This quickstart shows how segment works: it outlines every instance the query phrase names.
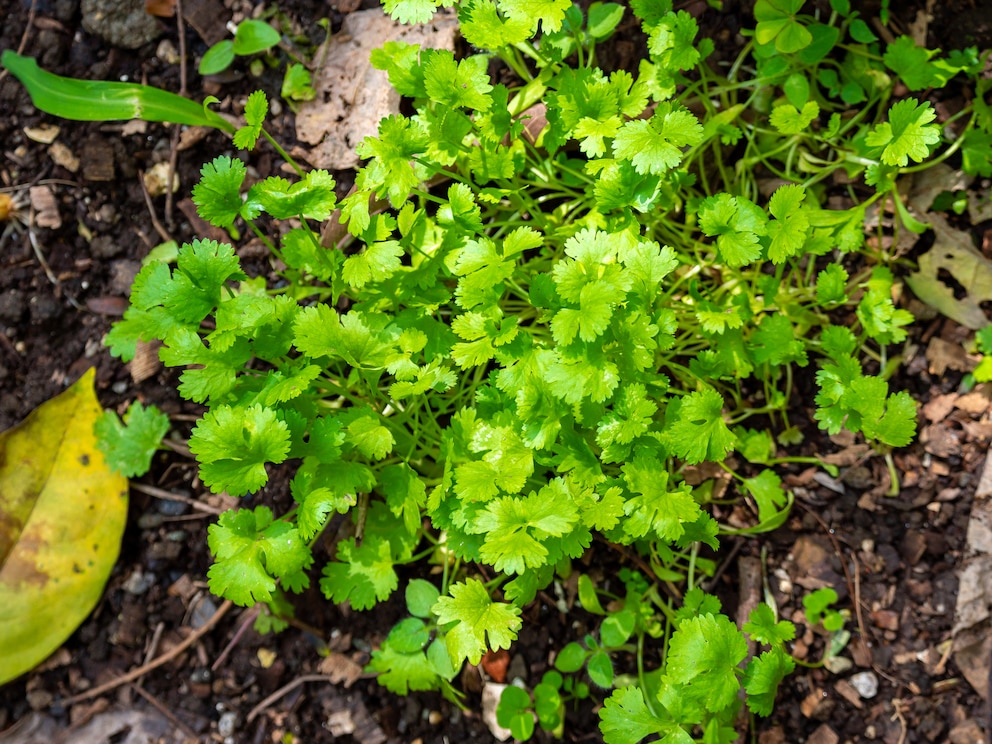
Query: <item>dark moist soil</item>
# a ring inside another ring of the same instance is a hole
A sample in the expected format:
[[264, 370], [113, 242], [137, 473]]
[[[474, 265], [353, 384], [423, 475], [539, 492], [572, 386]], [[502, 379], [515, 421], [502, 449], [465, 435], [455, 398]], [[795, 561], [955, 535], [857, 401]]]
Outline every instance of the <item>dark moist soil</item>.
[[[208, 513], [148, 493], [172, 493], [217, 508], [231, 505], [207, 494], [179, 444], [134, 486], [121, 557], [98, 607], [60, 651], [38, 669], [0, 690], [0, 741], [197, 741], [276, 742], [291, 733], [303, 741], [382, 742], [460, 742], [493, 740], [479, 714], [482, 684], [500, 665], [466, 669], [458, 683], [466, 694], [464, 712], [436, 694], [392, 695], [360, 672], [369, 655], [404, 611], [398, 599], [363, 614], [332, 606], [314, 590], [297, 600], [298, 627], [263, 637], [250, 629], [251, 613], [234, 608], [183, 653], [131, 684], [70, 706], [62, 702], [170, 651], [222, 605], [206, 592]], [[928, 425], [925, 439], [894, 456], [904, 484], [899, 498], [885, 497], [885, 464], [840, 440], [827, 443], [812, 427], [806, 431], [814, 453], [831, 455], [842, 471], [836, 482], [797, 468], [786, 480], [798, 499], [788, 524], [761, 540], [726, 540], [717, 592], [731, 616], [763, 558], [768, 589], [783, 617], [794, 619], [800, 631], [793, 653], [814, 663], [822, 657], [824, 642], [802, 620], [800, 598], [814, 588], [832, 586], [851, 615], [850, 670], [800, 669], [784, 683], [773, 717], [756, 725], [761, 744], [858, 742], [978, 744], [986, 727], [986, 706], [947, 656], [971, 504], [989, 440], [988, 414], [958, 411]], [[95, 366], [100, 401], [120, 411], [134, 399], [159, 406], [173, 418], [175, 442], [182, 442], [200, 409], [176, 397], [177, 372], [159, 369], [138, 384], [100, 341], [123, 311], [131, 279], [151, 247], [163, 241], [143, 197], [139, 174], [171, 156], [171, 130], [155, 124], [135, 132], [118, 123], [74, 123], [37, 114], [19, 83], [8, 76], [0, 82], [0, 185], [26, 206], [6, 223], [0, 259], [0, 429], [8, 428]], [[178, 68], [159, 59], [158, 41], [134, 51], [113, 48], [82, 30], [78, 0], [39, 0], [30, 26], [28, 1], [8, 0], [0, 46], [38, 57], [47, 70], [77, 78], [138, 80], [178, 92]], [[555, 602], [574, 602], [574, 576], [557, 597], [546, 594], [525, 610], [523, 628], [512, 652], [508, 673], [534, 685], [548, 666], [550, 653], [590, 629], [581, 610], [560, 614]], [[992, 42], [992, 3], [959, 1], [892, 3], [896, 29], [905, 29], [925, 5], [935, 6], [928, 43], [944, 49]], [[934, 338], [959, 344], [968, 334], [952, 322], [936, 319], [915, 325], [917, 348], [890, 384], [911, 391], [923, 402], [958, 389], [960, 372], [931, 373], [923, 349]], [[206, 232], [184, 201], [202, 163], [230, 150], [225, 138], [212, 133], [176, 157], [181, 188], [168, 215], [162, 195], [152, 201], [163, 230], [182, 243]], [[203, 81], [193, 70], [207, 43], [188, 27], [189, 97], [219, 96], [229, 110], [260, 84], [275, 93], [278, 80], [253, 80], [239, 69], [221, 83]], [[683, 4], [722, 48], [741, 42], [735, 31], [750, 24], [746, 6], [726, 0], [721, 14], [700, 1]], [[327, 15], [336, 29], [355, 2], [334, 7], [294, 0], [279, 6], [313, 40], [323, 38], [316, 22]], [[28, 186], [49, 186], [57, 201], [61, 227], [42, 227], [28, 205]], [[607, 546], [595, 544], [582, 569], [606, 581], [630, 562]], [[600, 741], [593, 703], [569, 712], [565, 741]], [[58, 142], [81, 161], [75, 170], [55, 164], [49, 145], [32, 140], [24, 130], [45, 125], [59, 126]], [[289, 473], [278, 469], [256, 503], [285, 503]], [[267, 273], [264, 251], [247, 241], [238, 250], [250, 272]], [[293, 117], [283, 113], [272, 126], [282, 143], [294, 143]], [[268, 175], [277, 161], [264, 146], [251, 157], [260, 178]], [[161, 39], [178, 46], [174, 20], [167, 21]], [[857, 687], [877, 681], [877, 695], [858, 694]], [[251, 5], [217, 1], [226, 14]], [[265, 702], [269, 695], [295, 682], [281, 697]], [[616, 58], [629, 53], [618, 39]]]

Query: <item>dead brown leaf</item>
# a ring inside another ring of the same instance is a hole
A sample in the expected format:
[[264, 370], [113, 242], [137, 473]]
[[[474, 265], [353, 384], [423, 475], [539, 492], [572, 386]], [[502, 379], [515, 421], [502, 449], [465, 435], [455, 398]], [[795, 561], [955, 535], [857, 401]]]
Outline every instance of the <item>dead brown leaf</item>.
[[369, 57], [371, 50], [389, 41], [401, 41], [427, 48], [452, 50], [457, 32], [457, 21], [454, 16], [439, 14], [432, 23], [406, 26], [395, 23], [378, 9], [348, 13], [339, 33], [334, 35], [321, 47], [316, 56], [321, 65], [312, 82], [317, 94], [314, 100], [302, 104], [296, 118], [296, 128], [299, 139], [315, 147], [301, 153], [316, 168], [345, 169], [354, 167], [360, 162], [355, 148], [367, 137], [376, 135], [381, 118], [399, 112], [400, 96], [389, 83], [387, 74], [372, 67]]

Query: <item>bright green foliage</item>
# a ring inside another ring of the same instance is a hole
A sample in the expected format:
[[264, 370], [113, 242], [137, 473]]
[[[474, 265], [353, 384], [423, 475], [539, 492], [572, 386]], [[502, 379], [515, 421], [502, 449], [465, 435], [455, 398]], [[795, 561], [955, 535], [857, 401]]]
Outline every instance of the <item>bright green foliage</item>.
[[454, 664], [459, 665], [465, 660], [477, 665], [487, 647], [493, 650], [508, 648], [521, 626], [520, 609], [514, 605], [492, 601], [488, 592], [480, 581], [472, 578], [449, 587], [449, 596], [440, 597], [433, 609], [440, 625], [446, 629], [446, 641], [449, 653]]
[[638, 173], [661, 174], [678, 166], [683, 161], [683, 147], [699, 144], [704, 130], [693, 114], [683, 107], [665, 103], [659, 105], [650, 120], [631, 120], [621, 127], [614, 141], [614, 153], [617, 157], [629, 159]]
[[275, 579], [282, 578], [301, 588], [308, 584], [304, 572], [312, 562], [312, 556], [292, 524], [282, 520], [274, 520], [268, 507], [260, 506], [253, 510], [243, 509], [224, 513], [216, 524], [208, 529], [208, 543], [216, 561], [207, 574], [211, 591], [240, 605], [249, 606], [257, 602], [268, 602], [276, 588]]
[[757, 642], [773, 646], [780, 646], [785, 642], [793, 640], [795, 636], [795, 628], [793, 624], [787, 621], [776, 621], [774, 611], [767, 604], [761, 604], [751, 612], [748, 621], [743, 625], [743, 630], [751, 636]]
[[[242, 604], [265, 602], [274, 628], [291, 606], [287, 595], [303, 588], [323, 530], [340, 530], [334, 557], [321, 566], [320, 589], [329, 600], [365, 610], [392, 596], [404, 575], [407, 612], [372, 653], [369, 667], [391, 691], [436, 690], [454, 698], [461, 667], [515, 641], [526, 606], [563, 579], [599, 540], [622, 546], [651, 572], [625, 571], [601, 597], [588, 575], [579, 579], [580, 604], [601, 622], [556, 652], [555, 666], [534, 689], [508, 692], [496, 713], [523, 740], [540, 728], [558, 737], [576, 700], [601, 706], [601, 730], [607, 744], [653, 739], [673, 744], [730, 742], [740, 708], [765, 716], [793, 662], [784, 649], [795, 629], [762, 605], [740, 632], [699, 585], [719, 564], [697, 545], [720, 549], [719, 534], [757, 535], [783, 524], [793, 503], [780, 466], [797, 459], [797, 370], [817, 364], [814, 419], [829, 434], [849, 430], [886, 456], [915, 435], [915, 402], [885, 382], [911, 324], [882, 240], [865, 241], [866, 214], [895, 214], [896, 228], [923, 229], [904, 205], [900, 179], [943, 147], [941, 124], [931, 103], [892, 97], [897, 75], [909, 89], [939, 85], [958, 74], [977, 94], [954, 126], [964, 167], [984, 175], [992, 128], [978, 54], [918, 50], [902, 37], [884, 46], [844, 0], [814, 19], [799, 0], [756, 0], [754, 40], [731, 65], [711, 64], [695, 18], [666, 0], [636, 0], [628, 7], [641, 22], [647, 49], [636, 69], [603, 72], [596, 60], [604, 42], [625, 21], [626, 5], [558, 0], [466, 0], [454, 3], [465, 39], [480, 51], [462, 56], [392, 40], [371, 56], [407, 103], [361, 143], [354, 190], [339, 203], [330, 173], [302, 168], [247, 185], [247, 163], [222, 156], [205, 165], [192, 197], [204, 219], [233, 233], [246, 226], [272, 254], [261, 276], [247, 277], [231, 245], [197, 240], [178, 251], [174, 266], [151, 258], [136, 277], [127, 314], [107, 337], [114, 354], [128, 361], [140, 342], [161, 341], [162, 362], [182, 368], [180, 394], [207, 407], [189, 442], [207, 487], [239, 496], [263, 489], [274, 466], [288, 471], [293, 507], [277, 518], [266, 507], [230, 512], [211, 529], [211, 589]], [[752, 524], [720, 525], [710, 508], [718, 480], [693, 480], [726, 469]], [[250, 150], [265, 136], [266, 98], [250, 96], [234, 145]], [[438, 0], [386, 0], [386, 11], [402, 22], [429, 21], [442, 5]], [[670, 601], [657, 582], [681, 584], [683, 602]], [[748, 637], [763, 647], [745, 665]]]
[[910, 158], [916, 162], [921, 162], [930, 155], [930, 146], [940, 141], [940, 130], [938, 126], [930, 123], [936, 118], [936, 113], [929, 102], [920, 103], [914, 99], [910, 98], [895, 103], [890, 109], [888, 116], [889, 120], [878, 125], [867, 135], [866, 142], [870, 147], [881, 148], [881, 161], [887, 165], [906, 166]]
[[367, 609], [384, 600], [397, 588], [398, 579], [394, 569], [394, 558], [389, 540], [370, 536], [358, 546], [353, 538], [338, 545], [337, 561], [326, 564], [320, 584], [321, 589], [329, 599], [337, 603], [348, 601], [356, 610]]
[[128, 407], [122, 422], [114, 411], [107, 409], [93, 427], [98, 445], [103, 453], [108, 466], [126, 477], [132, 477], [146, 473], [150, 467], [152, 457], [157, 450], [170, 425], [169, 418], [154, 406], [145, 407], [139, 401], [135, 401]]
[[775, 107], [770, 116], [770, 123], [781, 133], [787, 135], [798, 135], [808, 130], [813, 121], [818, 118], [820, 111], [818, 104], [814, 101], [806, 101], [800, 109], [790, 103], [780, 105]]
[[234, 134], [234, 145], [240, 149], [252, 150], [261, 134], [263, 121], [268, 111], [268, 103], [265, 94], [261, 91], [255, 91], [249, 97], [245, 106], [245, 118], [247, 123]]
[[669, 647], [667, 678], [671, 683], [678, 685], [684, 697], [692, 703], [702, 705], [707, 711], [716, 712], [731, 706], [740, 688], [738, 664], [747, 656], [747, 644], [737, 629], [726, 617], [706, 614], [682, 622], [672, 637]]
[[774, 43], [775, 49], [780, 53], [787, 54], [797, 52], [808, 46], [813, 40], [811, 33], [795, 16], [804, 4], [804, 0], [757, 0], [754, 7], [754, 14], [757, 24], [754, 37], [758, 43], [764, 45]]
[[706, 460], [719, 461], [736, 445], [736, 438], [730, 430], [722, 417], [723, 399], [715, 390], [707, 389], [700, 392], [692, 393], [681, 400], [678, 408], [677, 420], [665, 431], [666, 440], [677, 455], [690, 463], [698, 463]]
[[266, 483], [268, 476], [265, 470], [265, 462], [280, 463], [287, 457], [289, 449], [289, 431], [287, 425], [278, 419], [274, 411], [257, 405], [246, 407], [219, 406], [207, 413], [194, 429], [188, 446], [201, 462], [201, 479], [214, 492], [227, 491], [233, 495], [242, 495], [256, 491]]
[[192, 198], [197, 207], [201, 217], [217, 227], [229, 227], [239, 215], [242, 205], [240, 190], [246, 174], [246, 167], [242, 161], [225, 156], [221, 156], [204, 165], [201, 171], [201, 180], [193, 189]]

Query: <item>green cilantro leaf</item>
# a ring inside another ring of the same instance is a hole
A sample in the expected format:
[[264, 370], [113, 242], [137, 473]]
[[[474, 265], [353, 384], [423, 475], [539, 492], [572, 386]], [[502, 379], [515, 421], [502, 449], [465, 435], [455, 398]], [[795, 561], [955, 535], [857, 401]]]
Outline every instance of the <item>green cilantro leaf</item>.
[[761, 603], [750, 613], [748, 621], [741, 628], [756, 641], [768, 645], [781, 647], [784, 643], [795, 639], [795, 625], [788, 621], [776, 621], [774, 612], [768, 604]]
[[678, 686], [681, 693], [690, 701], [702, 705], [706, 710], [717, 712], [732, 706], [740, 688], [738, 664], [747, 656], [747, 644], [742, 634], [730, 620], [722, 615], [703, 614], [683, 621], [671, 637], [665, 679]]
[[795, 17], [804, 3], [804, 0], [756, 0], [753, 13], [756, 21], [755, 38], [758, 44], [765, 45], [774, 42], [775, 50], [782, 54], [793, 54], [809, 46], [813, 41], [813, 37], [809, 30]]
[[887, 49], [883, 57], [883, 61], [887, 67], [897, 73], [909, 90], [916, 91], [932, 86], [936, 81], [936, 70], [929, 60], [934, 52], [916, 45], [912, 37], [904, 35], [887, 45]]
[[169, 417], [153, 405], [146, 408], [139, 401], [133, 401], [124, 415], [123, 425], [114, 410], [105, 410], [101, 418], [96, 421], [94, 428], [98, 446], [103, 453], [108, 466], [128, 478], [142, 475], [148, 472], [151, 461], [170, 425]]
[[441, 3], [441, 0], [383, 0], [383, 10], [395, 20], [403, 24], [414, 24], [430, 22]]
[[394, 561], [390, 541], [371, 535], [366, 537], [361, 546], [357, 546], [354, 537], [338, 544], [337, 560], [330, 562], [324, 567], [319, 586], [326, 597], [336, 603], [348, 602], [356, 610], [370, 609], [378, 603], [387, 599], [398, 586], [398, 577], [394, 569]]
[[783, 679], [794, 671], [795, 665], [793, 658], [780, 648], [776, 647], [751, 660], [745, 671], [744, 680], [744, 687], [747, 694], [746, 700], [748, 708], [757, 715], [766, 716], [771, 714], [778, 688]]
[[684, 532], [684, 524], [696, 522], [701, 513], [688, 485], [683, 483], [673, 490], [668, 490], [669, 473], [658, 459], [638, 453], [634, 459], [621, 467], [628, 488], [635, 495], [625, 501], [624, 512], [627, 517], [623, 524], [624, 533], [628, 538], [637, 539], [653, 534], [664, 541], [676, 541]]
[[230, 227], [239, 215], [243, 204], [240, 189], [244, 181], [247, 171], [245, 164], [240, 160], [221, 155], [201, 168], [201, 179], [193, 189], [192, 200], [197, 207], [200, 217], [216, 227]]
[[829, 307], [847, 301], [847, 283], [850, 276], [840, 264], [832, 263], [818, 274], [816, 284], [817, 303], [823, 307]]
[[745, 197], [735, 197], [723, 192], [702, 200], [699, 210], [699, 223], [704, 235], [717, 238], [717, 249], [722, 260], [732, 267], [737, 268], [757, 260], [761, 254], [760, 237], [768, 233], [768, 218], [762, 209]]
[[189, 441], [189, 449], [198, 457], [202, 481], [215, 493], [225, 491], [238, 496], [257, 491], [268, 481], [265, 462], [279, 463], [286, 459], [289, 449], [289, 431], [285, 422], [279, 420], [273, 410], [257, 406], [244, 407], [217, 406], [206, 413], [194, 428]]
[[453, 665], [459, 667], [466, 658], [470, 664], [477, 664], [487, 649], [486, 640], [491, 650], [507, 649], [521, 627], [520, 608], [514, 605], [492, 601], [484, 585], [477, 579], [470, 578], [465, 581], [450, 585], [449, 596], [441, 596], [432, 609], [442, 627], [447, 626], [445, 638]]
[[683, 161], [683, 147], [698, 145], [702, 140], [703, 128], [694, 115], [681, 105], [666, 102], [659, 105], [652, 117], [648, 120], [638, 119], [626, 122], [614, 138], [613, 149], [616, 157], [630, 160], [638, 174], [662, 174], [677, 167]]
[[773, 109], [769, 119], [772, 126], [782, 134], [787, 135], [796, 135], [806, 132], [814, 120], [819, 117], [820, 110], [818, 104], [814, 101], [807, 101], [802, 107], [801, 111], [791, 104], [787, 103], [777, 106]]
[[869, 132], [865, 140], [868, 147], [881, 148], [881, 161], [888, 166], [906, 166], [909, 159], [920, 163], [930, 155], [930, 146], [940, 142], [940, 126], [931, 123], [936, 117], [936, 113], [929, 101], [921, 103], [911, 97], [895, 103], [890, 109], [887, 122], [880, 123]]
[[536, 29], [539, 22], [544, 33], [560, 31], [567, 10], [572, 7], [570, 0], [497, 0], [499, 9], [507, 15], [510, 19], [528, 23], [532, 32]]
[[769, 259], [776, 265], [782, 264], [786, 259], [798, 255], [802, 250], [810, 231], [810, 226], [806, 211], [801, 207], [806, 195], [805, 188], [800, 185], [790, 184], [778, 188], [769, 200], [769, 211], [776, 219], [768, 223], [768, 233], [771, 238], [768, 254]]
[[987, 177], [992, 176], [992, 133], [981, 129], [975, 128], [967, 131], [964, 137], [961, 149], [962, 159], [962, 168], [968, 175]]
[[661, 740], [667, 744], [692, 744], [693, 738], [680, 727], [653, 714], [647, 706], [640, 687], [627, 686], [615, 690], [605, 702], [600, 715], [599, 727], [606, 744], [635, 744], [651, 734], [668, 734]]
[[[383, 118], [379, 125], [378, 138], [368, 137], [357, 147], [360, 157], [372, 159], [365, 169], [364, 181], [384, 185], [379, 189], [380, 195], [387, 195], [393, 207], [399, 208], [417, 186], [430, 175], [423, 166], [412, 164], [414, 158], [422, 154], [427, 147], [429, 139], [428, 132], [424, 125], [398, 115]], [[354, 198], [361, 199], [361, 194], [356, 191]], [[367, 210], [367, 195], [364, 203]]]
[[469, 43], [481, 49], [496, 50], [524, 42], [530, 38], [531, 19], [518, 15], [501, 18], [494, 0], [474, 0], [460, 8], [460, 32]]
[[243, 606], [270, 601], [275, 587], [274, 578], [294, 575], [308, 568], [314, 559], [293, 525], [281, 520], [274, 520], [270, 508], [262, 506], [253, 510], [243, 509], [225, 512], [219, 518], [218, 523], [208, 528], [208, 544], [217, 562], [207, 571], [211, 591]]
[[264, 92], [256, 89], [249, 97], [246, 103], [244, 113], [247, 125], [238, 129], [233, 138], [234, 145], [239, 149], [253, 150], [261, 133], [263, 121], [268, 111], [268, 102]]
[[808, 362], [804, 341], [796, 338], [795, 330], [787, 315], [781, 314], [765, 315], [751, 339], [750, 350], [755, 362], [759, 364], [768, 363], [774, 366], [795, 363], [799, 366], [806, 366]]
[[763, 531], [772, 529], [784, 523], [788, 516], [791, 503], [790, 495], [782, 487], [781, 478], [771, 469], [762, 471], [758, 476], [744, 479], [744, 486], [756, 502], [758, 509], [759, 526]]
[[[409, 691], [423, 691], [439, 689], [440, 677], [436, 669], [422, 649], [422, 644], [411, 650], [404, 650], [398, 634], [404, 630], [404, 623], [415, 622], [423, 629], [422, 622], [413, 618], [408, 618], [394, 627], [380, 649], [373, 650], [370, 662], [366, 668], [367, 671], [379, 673], [378, 682], [392, 692], [402, 695], [407, 695]], [[429, 636], [426, 631], [422, 630], [421, 634], [425, 643]]]
[[353, 288], [360, 289], [370, 282], [381, 282], [391, 276], [401, 265], [400, 257], [405, 253], [399, 241], [384, 241], [369, 245], [360, 253], [352, 255], [346, 258], [343, 265], [342, 278]]
[[432, 50], [424, 68], [424, 82], [427, 95], [435, 102], [451, 108], [465, 107], [478, 111], [487, 111], [492, 105], [491, 93], [493, 89], [487, 71], [488, 60], [485, 56], [477, 55], [456, 61], [452, 52], [445, 50]]
[[284, 178], [272, 176], [252, 186], [248, 192], [245, 210], [249, 217], [257, 215], [259, 211], [264, 211], [277, 219], [288, 219], [296, 217], [325, 221], [336, 206], [335, 181], [326, 170], [311, 170], [301, 181], [291, 184]]
[[691, 464], [707, 461], [721, 462], [738, 441], [722, 417], [723, 397], [713, 389], [705, 389], [682, 398], [679, 403], [676, 420], [664, 432], [664, 440], [674, 453]]
[[578, 520], [578, 513], [566, 487], [561, 479], [555, 479], [526, 498], [504, 497], [492, 500], [474, 520], [471, 531], [485, 535], [485, 541], [481, 551], [481, 557], [499, 571], [518, 574], [529, 568], [536, 568], [546, 563], [549, 553], [543, 542], [549, 537], [559, 537], [569, 532]]

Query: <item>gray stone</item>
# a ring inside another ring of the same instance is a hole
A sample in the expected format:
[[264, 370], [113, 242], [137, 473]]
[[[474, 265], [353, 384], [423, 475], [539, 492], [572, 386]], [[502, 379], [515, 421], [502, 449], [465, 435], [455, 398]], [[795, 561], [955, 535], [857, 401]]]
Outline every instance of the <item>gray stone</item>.
[[158, 38], [164, 30], [159, 22], [145, 11], [144, 0], [82, 0], [81, 7], [83, 28], [88, 32], [101, 38], [112, 45], [130, 49], [136, 49]]

